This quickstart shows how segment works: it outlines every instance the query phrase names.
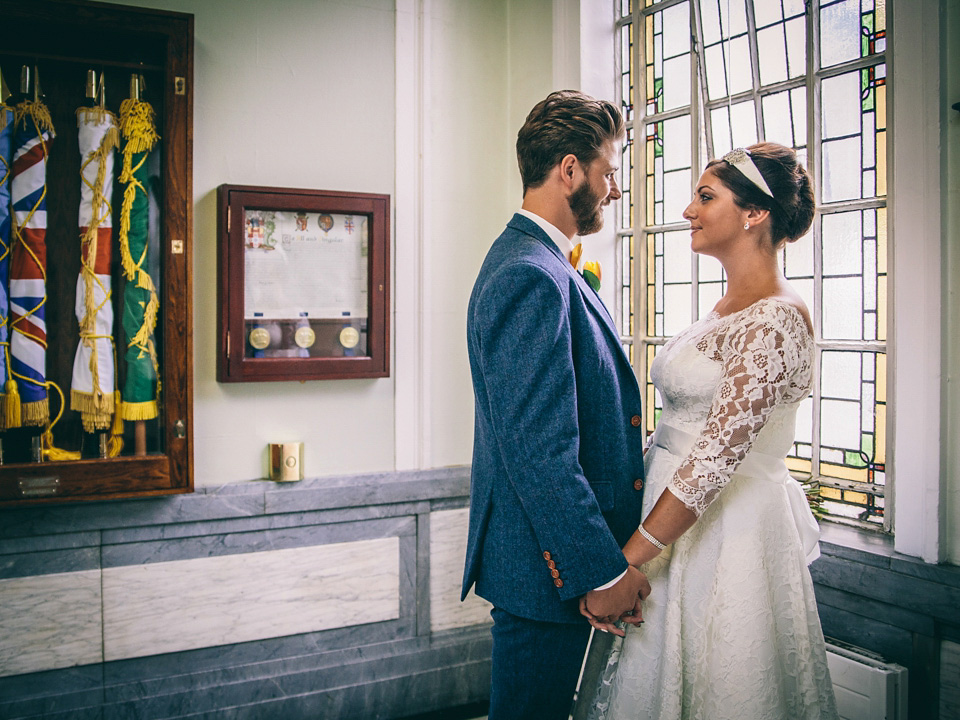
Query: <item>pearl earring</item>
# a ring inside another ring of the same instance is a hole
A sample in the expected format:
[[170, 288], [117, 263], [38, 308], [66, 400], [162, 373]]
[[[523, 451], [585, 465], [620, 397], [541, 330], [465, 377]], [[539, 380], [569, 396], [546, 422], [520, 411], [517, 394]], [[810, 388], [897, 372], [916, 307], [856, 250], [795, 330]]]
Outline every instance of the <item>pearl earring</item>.
[[750, 226], [748, 222], [744, 224], [744, 230], [749, 230], [750, 228]]

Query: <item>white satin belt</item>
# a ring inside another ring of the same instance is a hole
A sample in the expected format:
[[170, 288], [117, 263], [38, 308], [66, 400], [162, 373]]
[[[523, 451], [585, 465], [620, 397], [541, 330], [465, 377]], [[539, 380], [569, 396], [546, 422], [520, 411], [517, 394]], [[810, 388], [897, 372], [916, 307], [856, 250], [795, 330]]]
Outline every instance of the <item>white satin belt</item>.
[[[820, 530], [811, 510], [802, 487], [799, 482], [790, 475], [783, 458], [752, 450], [750, 450], [733, 475], [742, 475], [761, 480], [781, 484], [785, 487], [791, 511], [808, 565], [820, 556], [819, 544]], [[688, 456], [696, 440], [696, 436], [660, 422], [657, 426], [651, 443], [663, 449], [673, 455], [684, 459]]]

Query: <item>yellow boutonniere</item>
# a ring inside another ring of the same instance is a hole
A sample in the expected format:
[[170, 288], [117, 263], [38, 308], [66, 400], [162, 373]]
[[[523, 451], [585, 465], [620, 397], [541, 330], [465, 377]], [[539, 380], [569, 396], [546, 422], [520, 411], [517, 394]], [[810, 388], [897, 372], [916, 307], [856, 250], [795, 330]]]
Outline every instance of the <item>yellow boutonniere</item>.
[[578, 243], [571, 252], [569, 260], [573, 268], [579, 272], [579, 265], [582, 253], [582, 244]]
[[602, 277], [602, 268], [600, 262], [596, 261], [589, 261], [584, 263], [582, 269], [579, 267], [582, 254], [582, 244], [578, 243], [571, 252], [570, 258], [570, 262], [574, 269], [578, 271], [594, 291], [599, 291]]
[[602, 268], [599, 261], [589, 261], [584, 264], [582, 274], [587, 283], [593, 288], [593, 290], [598, 292], [600, 288], [602, 276]]

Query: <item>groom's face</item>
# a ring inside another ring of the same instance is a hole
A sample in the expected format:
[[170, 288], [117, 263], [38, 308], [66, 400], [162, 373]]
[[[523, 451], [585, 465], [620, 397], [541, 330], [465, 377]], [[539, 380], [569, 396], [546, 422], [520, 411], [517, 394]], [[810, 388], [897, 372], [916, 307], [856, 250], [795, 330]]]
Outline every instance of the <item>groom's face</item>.
[[603, 209], [613, 200], [618, 199], [621, 195], [616, 179], [618, 149], [615, 143], [608, 141], [602, 146], [598, 157], [586, 167], [583, 180], [568, 198], [568, 203], [576, 221], [578, 235], [582, 236], [598, 232], [603, 227]]

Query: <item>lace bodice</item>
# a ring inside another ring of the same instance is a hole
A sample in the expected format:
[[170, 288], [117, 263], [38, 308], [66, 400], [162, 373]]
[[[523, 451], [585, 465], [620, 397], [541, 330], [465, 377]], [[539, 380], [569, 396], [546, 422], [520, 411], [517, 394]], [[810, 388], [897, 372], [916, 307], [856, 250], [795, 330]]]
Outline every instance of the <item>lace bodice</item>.
[[664, 402], [660, 421], [698, 437], [693, 447], [666, 487], [698, 516], [712, 503], [750, 450], [784, 457], [793, 443], [797, 405], [809, 394], [812, 374], [812, 341], [799, 309], [777, 298], [765, 298], [736, 313], [721, 317], [714, 311], [670, 340], [660, 351], [651, 366], [651, 377]]

